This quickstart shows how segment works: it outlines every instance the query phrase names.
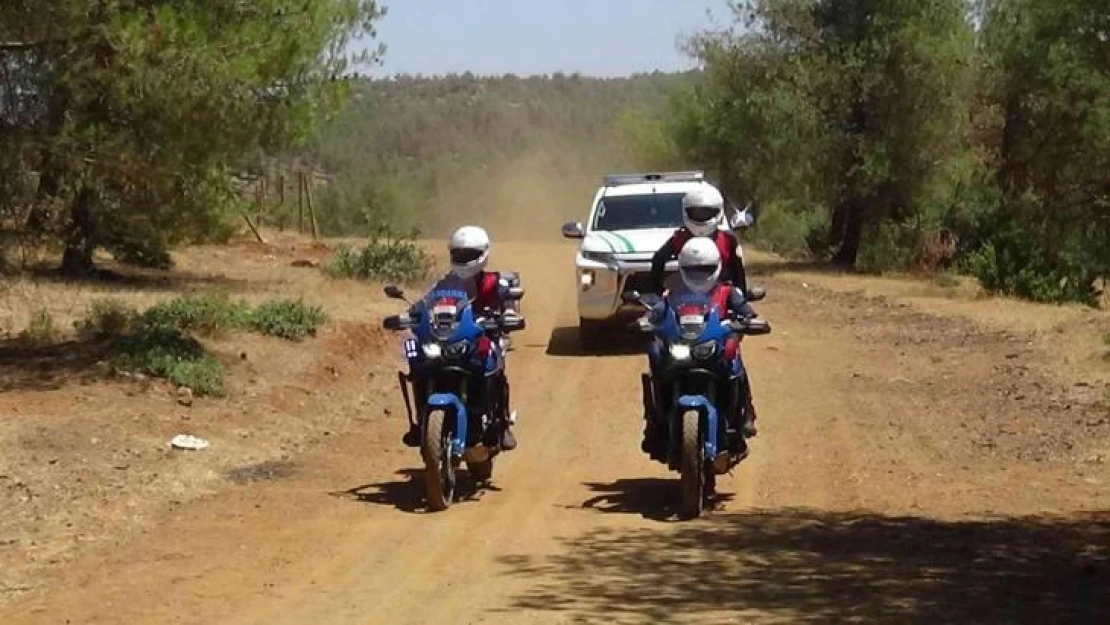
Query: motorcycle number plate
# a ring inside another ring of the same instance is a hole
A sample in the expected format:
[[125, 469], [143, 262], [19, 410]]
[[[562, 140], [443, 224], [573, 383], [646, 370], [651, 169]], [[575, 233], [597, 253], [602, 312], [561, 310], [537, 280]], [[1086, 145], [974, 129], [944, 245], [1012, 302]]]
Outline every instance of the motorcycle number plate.
[[699, 314], [696, 315], [690, 314], [680, 316], [679, 321], [681, 325], [696, 325], [704, 323], [704, 316]]

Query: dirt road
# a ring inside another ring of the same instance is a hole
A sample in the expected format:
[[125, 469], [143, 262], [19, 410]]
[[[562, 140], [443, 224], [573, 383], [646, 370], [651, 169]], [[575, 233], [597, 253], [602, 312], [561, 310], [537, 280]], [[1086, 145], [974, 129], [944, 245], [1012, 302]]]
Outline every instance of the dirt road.
[[398, 443], [403, 427], [399, 401], [389, 398], [393, 416], [371, 419], [299, 460], [288, 477], [229, 488], [160, 520], [135, 540], [92, 554], [68, 568], [55, 589], [0, 610], [2, 623], [223, 623], [244, 624], [571, 623], [880, 622], [905, 623], [1110, 623], [1110, 499], [1106, 464], [1096, 459], [1110, 437], [1104, 404], [1069, 397], [1070, 390], [1048, 375], [1053, 356], [1028, 337], [890, 301], [820, 288], [775, 265], [762, 268], [771, 295], [761, 307], [776, 333], [744, 343], [762, 417], [752, 457], [719, 485], [724, 501], [705, 519], [682, 523], [671, 517], [678, 496], [676, 477], [641, 455], [637, 380], [644, 359], [634, 347], [599, 356], [576, 351], [574, 297], [568, 245], [501, 245], [497, 260], [524, 273], [530, 328], [518, 338], [509, 363], [520, 417], [520, 450], [499, 458], [493, 488], [476, 493], [441, 515], [423, 512], [417, 454]]

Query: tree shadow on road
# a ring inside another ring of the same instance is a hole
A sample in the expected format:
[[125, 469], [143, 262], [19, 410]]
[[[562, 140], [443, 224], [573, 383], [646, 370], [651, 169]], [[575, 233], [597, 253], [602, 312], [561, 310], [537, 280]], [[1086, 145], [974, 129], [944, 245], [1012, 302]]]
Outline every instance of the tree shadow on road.
[[26, 269], [26, 274], [38, 280], [66, 285], [78, 284], [122, 290], [145, 291], [192, 291], [217, 290], [240, 294], [265, 288], [271, 281], [236, 278], [215, 274], [198, 273], [176, 268], [167, 270], [149, 269], [108, 262], [97, 267], [86, 276], [74, 276], [63, 273], [53, 265], [40, 265]]
[[[393, 507], [404, 512], [417, 514], [430, 512], [427, 506], [425, 496], [424, 471], [420, 469], [402, 469], [396, 473], [401, 479], [380, 483], [360, 485], [349, 489], [330, 493], [332, 496], [354, 500], [359, 502]], [[465, 470], [459, 469], [456, 489], [455, 504], [473, 502], [479, 500], [485, 492], [499, 492], [499, 488], [492, 484], [479, 484], [470, 478]]]
[[36, 345], [19, 340], [0, 341], [0, 392], [23, 390], [45, 391], [59, 389], [73, 383], [89, 383], [103, 376], [103, 372], [97, 372], [95, 365], [109, 357], [111, 347], [105, 342], [70, 341], [48, 345]]
[[[783, 510], [713, 515], [697, 521], [644, 528], [602, 528], [565, 541], [563, 553], [548, 557], [512, 556], [501, 559], [510, 574], [536, 583], [513, 601], [512, 609], [552, 613], [552, 617], [578, 622], [778, 622], [827, 623], [848, 621], [931, 625], [935, 623], [1097, 624], [1110, 622], [1110, 512], [1074, 518], [1032, 517], [961, 521], [803, 510]], [[616, 505], [635, 509], [640, 504], [634, 500]]]

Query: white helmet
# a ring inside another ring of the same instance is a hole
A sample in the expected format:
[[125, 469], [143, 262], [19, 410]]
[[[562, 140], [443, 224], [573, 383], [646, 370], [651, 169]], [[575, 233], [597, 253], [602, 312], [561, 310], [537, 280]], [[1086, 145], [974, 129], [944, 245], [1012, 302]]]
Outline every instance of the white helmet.
[[686, 193], [682, 202], [684, 224], [689, 231], [696, 236], [711, 236], [718, 227], [724, 208], [724, 198], [718, 190], [709, 184], [702, 184], [696, 190]]
[[474, 226], [465, 226], [456, 230], [452, 235], [449, 242], [449, 249], [451, 272], [459, 278], [467, 279], [475, 277], [485, 268], [489, 258], [491, 245], [489, 236], [484, 229]]
[[691, 291], [698, 293], [705, 293], [711, 290], [717, 283], [721, 273], [721, 257], [719, 249], [714, 241], [705, 237], [693, 237], [685, 244], [678, 255], [679, 272], [684, 283]]

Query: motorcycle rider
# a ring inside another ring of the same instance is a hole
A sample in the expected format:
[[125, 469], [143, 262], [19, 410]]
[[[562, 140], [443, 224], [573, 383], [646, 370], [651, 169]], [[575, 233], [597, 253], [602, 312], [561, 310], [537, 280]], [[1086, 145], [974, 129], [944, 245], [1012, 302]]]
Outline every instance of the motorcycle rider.
[[[482, 228], [475, 226], [462, 226], [451, 235], [448, 246], [450, 261], [450, 272], [438, 282], [449, 279], [461, 280], [472, 287], [475, 294], [472, 305], [477, 317], [495, 313], [504, 317], [519, 316], [516, 300], [508, 296], [509, 288], [518, 285], [518, 278], [513, 274], [485, 271], [491, 251], [491, 242], [487, 232]], [[493, 388], [503, 391], [503, 415], [496, 415], [502, 422], [500, 447], [509, 452], [517, 447], [517, 441], [511, 429], [516, 420], [516, 412], [509, 409], [509, 385], [504, 369], [489, 381]], [[418, 409], [423, 409], [421, 404], [426, 394], [426, 382], [414, 368], [410, 373]], [[403, 437], [404, 444], [411, 446], [420, 446], [420, 430], [415, 424]], [[505, 349], [507, 342], [505, 337], [491, 337], [498, 342], [497, 349]], [[410, 314], [419, 314], [423, 299], [410, 310]]]
[[[703, 184], [696, 190], [686, 193], [682, 200], [683, 224], [653, 256], [651, 269], [652, 285], [656, 294], [661, 294], [664, 288], [666, 264], [677, 257], [686, 242], [695, 237], [709, 237], [717, 244], [722, 261], [722, 280], [730, 283], [740, 289], [745, 295], [749, 293], [745, 270], [737, 237], [729, 231], [721, 230], [719, 226], [725, 217], [725, 203], [722, 194], [710, 184]], [[752, 224], [750, 213], [746, 210], [735, 212], [728, 221], [732, 227], [746, 227]]]
[[[720, 279], [723, 272], [720, 250], [712, 239], [705, 237], [694, 237], [687, 242], [678, 254], [679, 280], [667, 290], [667, 298], [659, 301], [647, 315], [649, 321], [654, 324], [662, 320], [668, 306], [680, 299], [683, 291], [698, 294], [706, 294], [722, 319], [731, 317], [750, 319], [757, 316], [742, 290]], [[740, 369], [731, 403], [733, 407], [726, 411], [733, 429], [739, 425], [743, 435], [732, 442], [734, 453], [746, 454], [747, 446], [744, 439], [754, 435], [754, 409], [752, 405], [750, 384], [747, 372], [740, 357], [738, 336], [731, 336], [725, 345], [723, 357], [726, 361], [736, 358]], [[654, 422], [649, 414], [645, 427], [643, 448], [646, 453], [659, 453], [658, 444], [665, 424]], [[659, 385], [655, 360], [650, 362], [656, 405], [669, 406], [665, 385]], [[738, 401], [746, 399], [746, 404], [742, 410]]]
[[[721, 265], [717, 279], [738, 288], [740, 297], [746, 300], [755, 299], [748, 286], [738, 239], [730, 232], [719, 229], [720, 221], [725, 218], [724, 199], [720, 192], [711, 185], [705, 184], [684, 196], [682, 204], [684, 226], [676, 231], [672, 236], [653, 256], [651, 272], [653, 290], [658, 295], [663, 295], [666, 278], [666, 264], [679, 255], [688, 243], [700, 237], [712, 242], [718, 251], [718, 261]], [[747, 401], [742, 429], [745, 437], [750, 438], [758, 434], [755, 422], [757, 417], [748, 377], [745, 373], [742, 381]], [[746, 209], [736, 213], [729, 221], [733, 227], [746, 227], [752, 224], [750, 212]]]

